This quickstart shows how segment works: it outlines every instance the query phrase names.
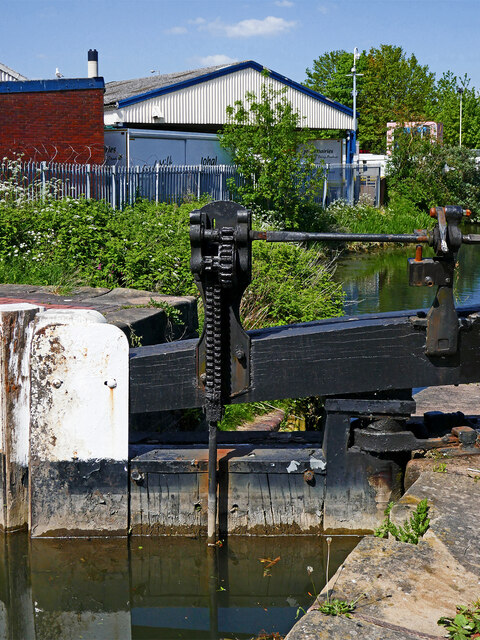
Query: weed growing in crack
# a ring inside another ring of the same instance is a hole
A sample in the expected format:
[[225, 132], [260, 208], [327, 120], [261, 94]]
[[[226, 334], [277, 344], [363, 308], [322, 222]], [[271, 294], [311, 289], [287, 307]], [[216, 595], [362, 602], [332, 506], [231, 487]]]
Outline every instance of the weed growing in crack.
[[390, 513], [394, 503], [389, 503], [385, 511], [385, 518], [382, 524], [375, 530], [374, 535], [380, 538], [387, 538], [389, 534], [393, 536], [395, 540], [412, 544], [418, 544], [419, 538], [423, 537], [429, 527], [430, 520], [428, 516], [429, 509], [427, 499], [423, 499], [418, 504], [416, 509], [410, 517], [402, 526], [395, 525], [390, 519]]
[[466, 640], [480, 637], [480, 600], [478, 600], [470, 606], [456, 606], [456, 615], [453, 617], [441, 617], [436, 624], [445, 626], [448, 632], [448, 638], [455, 640]]

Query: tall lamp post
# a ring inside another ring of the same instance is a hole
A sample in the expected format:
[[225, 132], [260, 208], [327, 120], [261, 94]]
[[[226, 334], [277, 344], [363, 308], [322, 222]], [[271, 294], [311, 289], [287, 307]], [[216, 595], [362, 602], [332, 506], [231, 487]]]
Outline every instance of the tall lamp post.
[[[363, 74], [357, 73], [356, 66], [356, 62], [361, 57], [356, 46], [353, 53], [353, 65], [351, 69], [351, 73], [346, 75], [353, 77], [353, 89], [352, 93], [353, 101], [353, 125], [352, 138], [350, 146], [350, 152], [352, 159], [357, 150], [356, 134], [357, 128], [357, 108], [356, 110], [357, 93], [356, 82], [357, 76], [362, 76]], [[352, 204], [354, 200], [354, 177], [350, 168], [347, 181], [348, 187], [348, 199]]]
[[465, 89], [461, 87], [457, 87], [457, 92], [460, 96], [460, 113], [459, 134], [459, 145], [461, 148], [462, 144], [462, 99], [464, 90]]
[[352, 93], [353, 101], [353, 131], [354, 143], [356, 146], [357, 117], [357, 112], [356, 108], [357, 94], [356, 82], [357, 76], [364, 76], [361, 73], [357, 73], [356, 68], [356, 63], [360, 56], [357, 46], [356, 48], [355, 46], [353, 56], [353, 66], [350, 73], [346, 75], [353, 77], [353, 89]]

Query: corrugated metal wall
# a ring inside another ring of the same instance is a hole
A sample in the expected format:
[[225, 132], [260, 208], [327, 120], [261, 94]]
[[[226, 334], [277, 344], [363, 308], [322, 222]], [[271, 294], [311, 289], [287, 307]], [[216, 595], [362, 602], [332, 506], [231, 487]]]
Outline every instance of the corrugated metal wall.
[[18, 81], [27, 80], [27, 78], [11, 69], [5, 65], [0, 62], [0, 82], [14, 81]]
[[[170, 124], [224, 124], [226, 115], [226, 106], [233, 105], [236, 100], [243, 99], [247, 91], [260, 95], [261, 87], [266, 79], [254, 69], [244, 69], [239, 71], [154, 98], [131, 105], [118, 110], [119, 119], [126, 123], [153, 123], [159, 121], [153, 119], [153, 108], [156, 114], [162, 113], [162, 122]], [[287, 87], [286, 97], [304, 118], [302, 124], [310, 128], [351, 130], [353, 126], [353, 118], [339, 110], [291, 87]], [[271, 78], [270, 81], [276, 90], [287, 86]]]

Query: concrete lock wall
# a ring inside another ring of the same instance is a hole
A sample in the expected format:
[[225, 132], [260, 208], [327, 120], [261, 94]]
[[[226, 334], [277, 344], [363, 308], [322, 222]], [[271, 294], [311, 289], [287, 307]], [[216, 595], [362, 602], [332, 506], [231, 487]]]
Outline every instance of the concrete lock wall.
[[127, 535], [128, 521], [128, 342], [123, 332], [113, 325], [109, 325], [100, 313], [92, 310], [43, 310], [30, 304], [0, 305], [1, 413], [0, 417], [2, 490], [1, 494], [0, 527], [6, 531], [29, 527], [32, 536], [87, 535]]
[[1, 388], [0, 399], [0, 470], [2, 482], [0, 494], [0, 528], [4, 530], [14, 530], [24, 528], [28, 525], [28, 476], [30, 385], [29, 373], [30, 365], [30, 351], [35, 318], [40, 309], [38, 306], [23, 303], [15, 305], [0, 305], [0, 384]]

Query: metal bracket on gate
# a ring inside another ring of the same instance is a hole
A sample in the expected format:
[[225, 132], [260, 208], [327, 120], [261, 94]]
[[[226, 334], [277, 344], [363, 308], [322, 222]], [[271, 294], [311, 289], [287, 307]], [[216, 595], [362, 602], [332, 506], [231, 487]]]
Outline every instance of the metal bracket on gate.
[[432, 305], [425, 318], [412, 317], [412, 323], [416, 326], [426, 328], [426, 342], [425, 353], [429, 356], [450, 356], [457, 353], [459, 332], [463, 325], [463, 321], [458, 318], [455, 308], [453, 288], [457, 255], [462, 243], [463, 237], [459, 225], [464, 214], [470, 215], [469, 211], [465, 212], [460, 206], [433, 207], [430, 211], [431, 217], [437, 218], [437, 224], [432, 233], [428, 235], [430, 245], [434, 250], [436, 255], [432, 258], [423, 259], [421, 245], [417, 246], [416, 257], [408, 260], [409, 272], [409, 285], [414, 286], [437, 286], [435, 298]]
[[231, 398], [246, 392], [250, 385], [250, 339], [240, 323], [240, 304], [243, 294], [251, 279], [251, 246], [250, 237], [251, 215], [249, 211], [236, 203], [227, 201], [211, 203], [192, 212], [190, 217], [191, 269], [203, 299], [205, 314], [204, 330], [197, 346], [197, 384], [200, 391], [205, 393], [205, 406], [212, 419], [219, 420], [222, 416], [222, 404], [229, 403]]

